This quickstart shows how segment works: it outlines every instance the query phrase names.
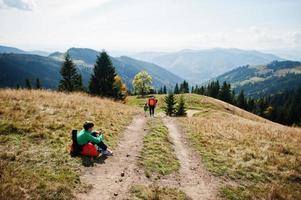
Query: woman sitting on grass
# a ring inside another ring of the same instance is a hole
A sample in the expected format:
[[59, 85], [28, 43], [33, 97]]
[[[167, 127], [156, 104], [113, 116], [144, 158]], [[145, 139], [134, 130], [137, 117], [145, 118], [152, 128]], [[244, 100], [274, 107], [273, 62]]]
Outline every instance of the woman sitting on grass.
[[99, 151], [101, 151], [102, 155], [108, 156], [112, 156], [113, 154], [104, 143], [103, 140], [103, 131], [98, 131], [100, 132], [93, 131], [94, 124], [92, 122], [86, 121], [83, 126], [83, 128], [77, 135], [77, 142], [80, 146], [84, 146], [86, 144], [90, 142], [93, 144], [96, 144], [98, 147]]

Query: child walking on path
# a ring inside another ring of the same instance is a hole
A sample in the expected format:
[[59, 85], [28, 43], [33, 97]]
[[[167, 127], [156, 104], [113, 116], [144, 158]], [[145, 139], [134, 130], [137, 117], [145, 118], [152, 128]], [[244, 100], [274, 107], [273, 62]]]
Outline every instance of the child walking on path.
[[148, 104], [146, 102], [144, 106], [145, 117], [147, 117]]

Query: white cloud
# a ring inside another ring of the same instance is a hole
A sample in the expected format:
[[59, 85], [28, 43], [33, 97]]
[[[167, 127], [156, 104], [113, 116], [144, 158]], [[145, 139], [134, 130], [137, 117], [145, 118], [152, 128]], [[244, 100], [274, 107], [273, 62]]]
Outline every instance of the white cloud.
[[0, 8], [14, 8], [16, 9], [30, 11], [34, 9], [35, 5], [35, 4], [34, 0], [0, 0]]

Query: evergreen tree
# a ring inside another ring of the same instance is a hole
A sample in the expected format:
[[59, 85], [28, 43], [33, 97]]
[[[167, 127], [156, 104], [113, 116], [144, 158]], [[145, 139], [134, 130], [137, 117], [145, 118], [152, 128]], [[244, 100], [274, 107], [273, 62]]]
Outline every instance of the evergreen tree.
[[260, 98], [258, 101], [258, 112], [257, 110], [258, 115], [265, 117], [264, 116], [266, 108], [267, 110], [268, 105], [264, 98]]
[[237, 105], [236, 99], [235, 95], [236, 97], [235, 90], [232, 90], [231, 97], [231, 102], [233, 105]]
[[167, 94], [167, 90], [165, 85], [164, 84], [163, 90], [163, 94]]
[[186, 109], [184, 97], [181, 95], [180, 98], [179, 102], [176, 109], [176, 115], [179, 116], [186, 116], [187, 112], [186, 114]]
[[220, 100], [230, 103], [231, 103], [231, 85], [226, 83], [227, 82], [223, 82], [223, 84], [220, 90], [219, 95], [218, 95]]
[[32, 89], [31, 83], [29, 79], [27, 77], [25, 80], [25, 87], [28, 89]]
[[192, 93], [199, 94], [199, 89], [200, 89], [197, 84], [195, 87], [192, 87], [191, 92]]
[[220, 89], [219, 81], [215, 81], [211, 82], [209, 85], [208, 83], [207, 90], [206, 94], [211, 97], [216, 98], [217, 98], [219, 93]]
[[187, 81], [185, 80], [184, 79], [183, 83], [180, 84], [180, 90], [179, 88], [180, 92], [181, 93], [189, 93], [189, 86]]
[[177, 82], [174, 90], [174, 94], [179, 94], [180, 93], [178, 84]]
[[36, 89], [41, 89], [41, 85], [40, 80], [38, 77], [36, 80]]
[[61, 68], [60, 73], [62, 77], [62, 80], [60, 80], [58, 88], [61, 91], [65, 91], [70, 92], [82, 90], [83, 88], [81, 77], [81, 76], [77, 71], [76, 67], [71, 58], [69, 54], [66, 54], [64, 63], [63, 63]]
[[83, 84], [82, 79], [82, 78], [81, 74], [78, 73], [75, 79], [74, 86], [74, 90], [77, 91], [86, 91], [86, 89]]
[[117, 95], [114, 92], [113, 87], [116, 75], [114, 66], [113, 66], [110, 58], [108, 54], [104, 51], [102, 51], [97, 57], [96, 63], [94, 67], [93, 73], [90, 79], [89, 87], [89, 91], [91, 94], [108, 97], [113, 97]]
[[244, 91], [242, 90], [241, 89], [240, 93], [237, 98], [237, 106], [243, 109], [246, 109], [247, 108], [246, 103], [245, 94], [244, 96]]
[[171, 93], [170, 92], [167, 96], [166, 95], [164, 99], [165, 105], [164, 110], [166, 114], [166, 115], [171, 116], [175, 113], [176, 109], [175, 110], [176, 101], [174, 95]]
[[253, 98], [249, 98], [247, 102], [247, 111], [251, 112], [255, 112], [255, 100]]
[[199, 90], [198, 94], [203, 95], [205, 95], [205, 87], [203, 86], [201, 86]]
[[158, 89], [158, 94], [163, 94], [163, 90], [161, 86], [159, 90]]

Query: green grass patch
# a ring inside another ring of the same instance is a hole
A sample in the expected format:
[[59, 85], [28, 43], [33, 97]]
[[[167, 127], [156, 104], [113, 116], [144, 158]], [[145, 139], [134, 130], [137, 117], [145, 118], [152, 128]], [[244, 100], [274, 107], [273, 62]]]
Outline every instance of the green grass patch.
[[175, 188], [161, 187], [153, 185], [148, 186], [140, 185], [133, 185], [131, 189], [132, 198], [130, 199], [137, 200], [189, 200], [189, 199], [184, 192]]
[[168, 130], [166, 126], [165, 126], [160, 118], [151, 118], [147, 123], [148, 132], [143, 141], [143, 148], [141, 154], [140, 163], [144, 166], [146, 177], [150, 177], [155, 174], [158, 175], [166, 175], [178, 171], [180, 166], [179, 162], [176, 157], [173, 147], [168, 136]]
[[[178, 94], [174, 97], [178, 100], [179, 100], [180, 96], [183, 96], [185, 101], [185, 107], [186, 105], [187, 109], [201, 110], [215, 110], [222, 109], [222, 106], [220, 106], [215, 103], [211, 102], [205, 97], [201, 95], [195, 94]], [[143, 107], [144, 105], [147, 101], [149, 97], [147, 96], [143, 97], [137, 96], [131, 96], [127, 97], [126, 102], [127, 104], [132, 106], [139, 107], [143, 112]], [[160, 94], [154, 96], [158, 99], [158, 104], [156, 110], [158, 112], [162, 112], [164, 109], [164, 100], [165, 94]]]

